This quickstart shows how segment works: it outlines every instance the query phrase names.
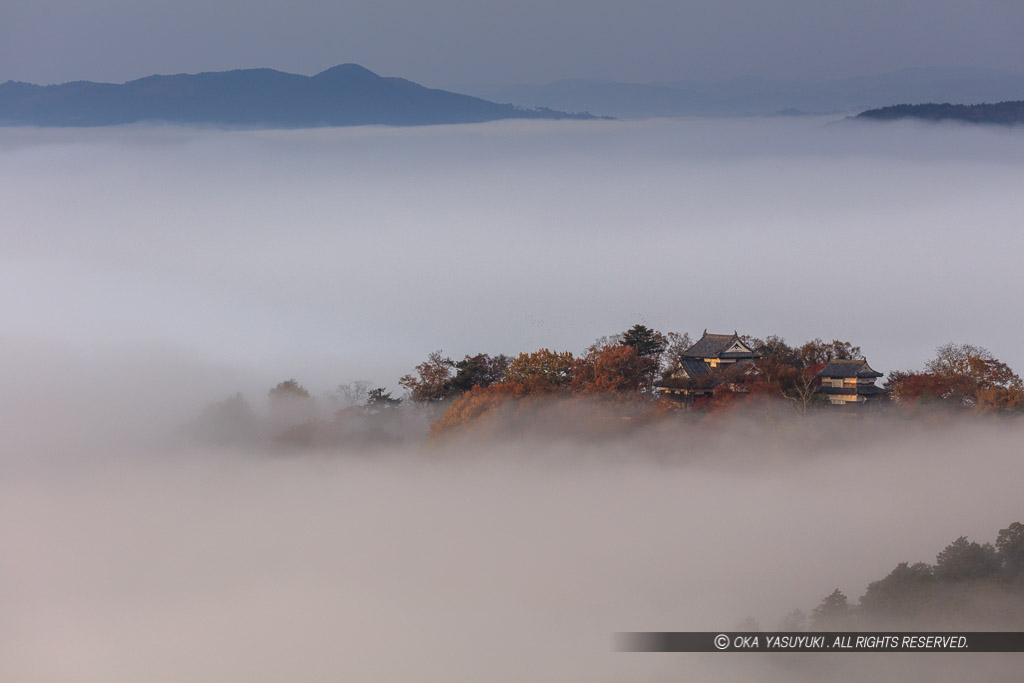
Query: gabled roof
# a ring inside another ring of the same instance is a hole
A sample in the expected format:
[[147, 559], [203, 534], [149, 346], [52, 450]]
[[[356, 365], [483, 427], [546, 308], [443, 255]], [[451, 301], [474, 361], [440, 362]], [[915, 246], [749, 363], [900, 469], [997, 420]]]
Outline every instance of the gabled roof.
[[681, 370], [686, 377], [693, 378], [701, 377], [709, 374], [711, 371], [710, 367], [702, 360], [687, 358], [679, 358], [679, 367], [677, 371]]
[[884, 373], [880, 373], [872, 369], [868, 364], [866, 360], [835, 360], [830, 362], [820, 371], [815, 375], [820, 377], [835, 378], [863, 378], [882, 377]]
[[705, 330], [702, 338], [681, 354], [683, 358], [758, 358], [761, 357], [742, 341], [736, 332], [730, 335], [720, 334], [710, 334]]

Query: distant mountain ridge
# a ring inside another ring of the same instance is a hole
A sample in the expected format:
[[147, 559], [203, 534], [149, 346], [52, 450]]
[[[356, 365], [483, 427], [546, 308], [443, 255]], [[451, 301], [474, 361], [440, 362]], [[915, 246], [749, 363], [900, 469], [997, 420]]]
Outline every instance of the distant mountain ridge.
[[894, 120], [909, 118], [934, 121], [953, 120], [975, 123], [1002, 124], [1024, 124], [1024, 101], [1008, 101], [989, 104], [973, 104], [969, 105], [944, 103], [940, 104], [897, 105], [870, 110], [860, 113], [855, 119]]
[[901, 103], [951, 102], [955, 103], [994, 102], [1024, 98], [1024, 74], [981, 68], [930, 68], [905, 69], [878, 75], [818, 81], [777, 80], [756, 77], [748, 77], [719, 81], [686, 81], [666, 83], [636, 83], [572, 79], [558, 81], [544, 85], [510, 85], [466, 86], [459, 90], [492, 100], [513, 101], [529, 106], [541, 106], [570, 111], [585, 111], [625, 118], [692, 116], [759, 116], [783, 114], [854, 114], [868, 109]]
[[396, 125], [421, 125], [482, 122], [504, 119], [595, 119], [590, 114], [570, 114], [545, 108], [529, 109], [442, 90], [428, 88], [401, 78], [380, 76], [357, 64], [342, 64], [309, 77], [267, 69], [248, 69], [194, 74], [154, 75], [119, 84], [82, 81], [46, 86], [10, 81], [0, 84], [0, 125], [67, 126], [100, 126], [152, 121], [175, 123], [288, 128], [377, 124]]

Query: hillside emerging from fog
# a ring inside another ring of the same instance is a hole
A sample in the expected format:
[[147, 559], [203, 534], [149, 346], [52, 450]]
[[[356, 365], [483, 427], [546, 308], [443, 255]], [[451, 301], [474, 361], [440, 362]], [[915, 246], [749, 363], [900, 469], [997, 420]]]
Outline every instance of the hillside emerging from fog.
[[1024, 101], [1007, 101], [990, 104], [920, 104], [916, 105], [904, 104], [869, 110], [861, 113], [855, 118], [862, 119], [886, 120], [913, 119], [932, 121], [953, 120], [974, 123], [999, 124], [1018, 124], [1024, 122]]
[[[730, 414], [777, 436], [781, 423], [798, 422], [814, 414], [826, 418], [887, 417], [910, 426], [974, 417], [1016, 420], [1024, 415], [1024, 380], [983, 346], [950, 343], [940, 346], [922, 371], [891, 370], [882, 387], [874, 382], [885, 375], [870, 367], [859, 346], [834, 338], [830, 343], [818, 338], [793, 347], [776, 334], [764, 339], [704, 333], [695, 343], [687, 333], [663, 333], [638, 323], [624, 332], [599, 337], [581, 356], [545, 348], [512, 356], [478, 353], [455, 361], [437, 349], [398, 382], [407, 392], [402, 398], [365, 380], [341, 385], [322, 403], [294, 378], [279, 383], [267, 392], [270, 414], [261, 418], [240, 392], [207, 408], [194, 426], [196, 434], [209, 443], [253, 445], [271, 439], [279, 446], [345, 451], [373, 446], [415, 443], [423, 439], [427, 422], [432, 439], [467, 438], [501, 441], [526, 436], [605, 440], [665, 429], [688, 429], [703, 423], [729, 430]], [[856, 433], [874, 429], [858, 424]]]
[[854, 605], [839, 588], [823, 598], [808, 617], [799, 608], [786, 615], [778, 625], [782, 631], [882, 629], [897, 630], [920, 628], [936, 630], [963, 628], [982, 624], [991, 629], [1020, 628], [1024, 614], [1024, 523], [1014, 522], [999, 530], [994, 544], [972, 541], [962, 534], [939, 552], [934, 563], [901, 561], [888, 575], [868, 584], [866, 591]]
[[591, 119], [590, 114], [573, 114], [541, 108], [530, 109], [426, 87], [401, 78], [382, 77], [354, 63], [336, 66], [310, 77], [267, 69], [250, 69], [194, 74], [154, 75], [120, 84], [82, 81], [46, 86], [10, 81], [0, 84], [0, 125], [63, 126], [100, 126], [147, 122], [285, 128], [379, 124], [390, 125], [420, 125], [473, 123], [509, 119]]

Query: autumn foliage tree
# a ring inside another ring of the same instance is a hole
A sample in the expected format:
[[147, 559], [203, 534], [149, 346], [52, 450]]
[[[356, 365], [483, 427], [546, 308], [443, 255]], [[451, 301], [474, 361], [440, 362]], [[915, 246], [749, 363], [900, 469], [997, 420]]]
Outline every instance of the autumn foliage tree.
[[761, 357], [755, 363], [759, 381], [771, 383], [779, 381], [780, 377], [802, 368], [803, 364], [799, 351], [788, 345], [782, 337], [772, 335], [763, 339], [749, 339], [748, 343]]
[[938, 375], [930, 372], [892, 371], [888, 376], [884, 385], [897, 403], [906, 406], [929, 406], [970, 407], [974, 401], [975, 389], [969, 379], [961, 375]]
[[805, 368], [814, 365], [823, 365], [834, 360], [856, 360], [864, 358], [861, 352], [861, 348], [846, 341], [834, 339], [830, 342], [824, 342], [819, 337], [804, 344], [796, 350], [800, 366]]
[[451, 404], [438, 421], [431, 425], [431, 435], [436, 435], [456, 432], [478, 422], [512, 400], [522, 399], [528, 395], [527, 389], [522, 384], [510, 382], [492, 384], [486, 387], [477, 386], [454, 399]]
[[657, 369], [657, 357], [651, 353], [641, 355], [635, 346], [625, 345], [619, 345], [600, 348], [591, 348], [587, 354], [576, 361], [571, 386], [575, 391], [589, 395], [634, 396], [645, 390], [653, 380]]
[[978, 396], [978, 407], [981, 411], [989, 413], [1012, 414], [1020, 415], [1024, 413], [1024, 390], [1014, 387], [1010, 388], [998, 387], [979, 389]]
[[552, 391], [569, 387], [575, 376], [576, 360], [570, 351], [556, 352], [544, 348], [532, 353], [522, 353], [512, 360], [506, 372], [506, 382], [521, 385], [527, 393]]
[[456, 362], [446, 356], [439, 350], [431, 353], [426, 361], [416, 366], [416, 375], [408, 374], [400, 378], [399, 383], [410, 392], [410, 398], [417, 402], [434, 402], [446, 400], [470, 390], [476, 386], [484, 387], [503, 381], [512, 359], [504, 355], [492, 356], [486, 354], [466, 355], [464, 359]]
[[410, 396], [413, 401], [426, 403], [445, 400], [451, 396], [453, 392], [451, 381], [454, 374], [455, 363], [450, 358], [443, 356], [440, 349], [429, 354], [427, 360], [417, 365], [415, 369], [416, 375], [409, 374], [402, 376], [399, 380], [399, 384], [410, 392]]
[[957, 408], [974, 408], [990, 412], [1024, 412], [1024, 384], [1009, 366], [995, 358], [989, 350], [979, 346], [949, 343], [939, 347], [934, 358], [925, 363], [925, 372], [893, 371], [885, 382], [897, 402], [909, 405], [942, 405]]
[[594, 345], [582, 357], [576, 358], [569, 352], [556, 352], [545, 349], [519, 355], [509, 363], [504, 381], [476, 387], [456, 398], [431, 431], [435, 434], [457, 431], [493, 414], [500, 409], [524, 410], [539, 409], [543, 401], [551, 397], [568, 398], [604, 398], [629, 403], [642, 396], [657, 369], [658, 360], [655, 354], [640, 355], [635, 347], [624, 345]]
[[[544, 349], [511, 357], [480, 354], [455, 362], [436, 351], [416, 368], [416, 375], [405, 375], [400, 381], [415, 401], [435, 402], [463, 397], [444, 417], [444, 424], [462, 424], [479, 418], [503, 403], [536, 396], [595, 397], [632, 401], [632, 410], [641, 410], [636, 399], [654, 397], [654, 379], [661, 376], [658, 386], [681, 390], [675, 392], [692, 397], [686, 406], [709, 412], [725, 411], [756, 396], [755, 408], [766, 415], [775, 415], [775, 406], [790, 405], [804, 415], [817, 405], [828, 403], [817, 374], [830, 362], [864, 360], [860, 347], [846, 340], [816, 338], [798, 346], [791, 346], [781, 337], [773, 335], [760, 339], [745, 336], [742, 340], [760, 356], [753, 362], [704, 363], [697, 357], [678, 362], [689, 341], [686, 335], [664, 334], [638, 323], [624, 332], [600, 338], [581, 356]], [[934, 403], [994, 412], [1024, 414], [1024, 385], [1014, 372], [982, 347], [948, 344], [940, 348], [923, 372], [891, 372], [885, 388], [898, 402], [907, 405]], [[605, 401], [603, 410], [614, 403]]]
[[790, 347], [782, 337], [772, 335], [763, 340], [753, 339], [750, 343], [761, 356], [755, 363], [755, 369], [750, 382], [750, 392], [765, 396], [777, 396], [787, 398], [804, 414], [812, 407], [825, 401], [818, 391], [821, 382], [817, 375], [830, 360], [849, 360], [863, 358], [860, 348], [849, 342], [835, 339], [830, 342], [814, 339], [798, 347]]

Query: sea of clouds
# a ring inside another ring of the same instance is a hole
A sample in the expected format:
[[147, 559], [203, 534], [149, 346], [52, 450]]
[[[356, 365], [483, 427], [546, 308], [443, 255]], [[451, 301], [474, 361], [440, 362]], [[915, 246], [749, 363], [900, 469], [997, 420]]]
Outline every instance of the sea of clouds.
[[551, 348], [576, 350], [639, 321], [660, 329], [849, 339], [882, 371], [917, 367], [946, 340], [982, 344], [1020, 372], [1022, 320], [999, 301], [1017, 290], [1024, 138], [1017, 129], [855, 124], [817, 119], [563, 123], [517, 122], [455, 127], [245, 131], [143, 127], [84, 130], [0, 129], [0, 304], [2, 328], [0, 555], [0, 679], [24, 681], [424, 681], [765, 680], [857, 680], [868, 671], [910, 680], [1013, 677], [1003, 658], [898, 661], [892, 657], [735, 659], [615, 653], [612, 633], [624, 630], [726, 630], [752, 614], [768, 629], [793, 608], [809, 609], [838, 586], [854, 599], [901, 561], [928, 561], [959, 534], [983, 542], [1020, 517], [1021, 430], [1015, 425], [886, 426], [884, 434], [842, 434], [834, 442], [770, 441], [747, 429], [693, 442], [685, 431], [600, 445], [583, 438], [415, 445], [387, 451], [282, 455], [189, 445], [179, 429], [208, 403], [241, 390], [261, 412], [269, 386], [293, 376], [318, 395], [354, 378], [389, 387], [436, 347], [454, 356]]

